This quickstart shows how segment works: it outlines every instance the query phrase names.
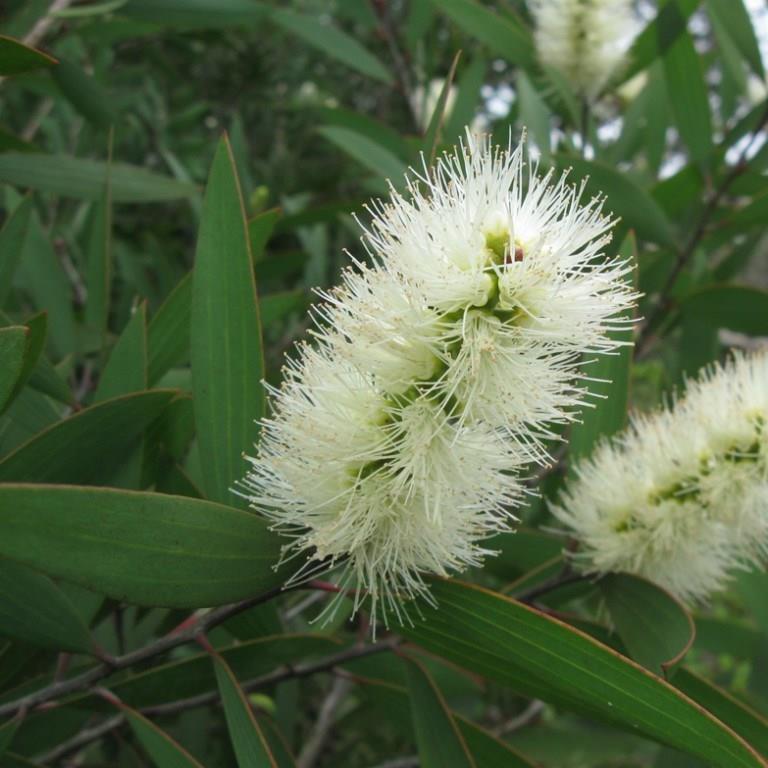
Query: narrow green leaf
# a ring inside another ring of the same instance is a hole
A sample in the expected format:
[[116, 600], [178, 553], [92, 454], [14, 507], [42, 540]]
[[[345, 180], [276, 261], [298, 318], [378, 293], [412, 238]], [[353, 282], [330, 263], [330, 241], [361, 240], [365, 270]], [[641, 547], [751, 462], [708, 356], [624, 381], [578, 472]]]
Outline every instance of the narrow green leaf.
[[710, 14], [716, 18], [725, 29], [739, 51], [755, 74], [762, 79], [766, 79], [759, 44], [747, 8], [742, 0], [707, 0], [707, 4]]
[[[26, 320], [25, 325], [30, 329], [30, 345], [39, 346], [41, 350], [37, 363], [31, 372], [28, 380], [29, 386], [59, 402], [71, 405], [73, 401], [72, 393], [67, 383], [43, 353], [47, 336], [48, 314], [44, 311]], [[3, 318], [0, 312], [0, 322]]]
[[758, 768], [765, 764], [752, 748], [726, 726], [662, 680], [598, 642], [558, 621], [516, 602], [478, 587], [456, 582], [441, 581], [433, 584], [433, 592], [440, 609], [422, 608], [424, 618], [400, 630], [410, 639], [428, 650], [524, 695], [543, 699], [583, 715], [606, 721], [697, 756], [720, 768]]
[[18, 716], [0, 725], [0, 760], [5, 767], [7, 763], [4, 756], [11, 745], [22, 719]]
[[386, 83], [392, 83], [392, 77], [382, 62], [352, 37], [332, 25], [323, 23], [311, 16], [284, 9], [274, 9], [269, 17], [283, 29], [300, 38], [330, 57], [338, 60], [353, 69], [363, 74]]
[[268, 10], [266, 6], [253, 0], [130, 0], [120, 10], [120, 14], [136, 20], [167, 26], [186, 28], [208, 28], [215, 29], [246, 25], [252, 28], [264, 19]]
[[613, 624], [632, 658], [654, 673], [666, 675], [669, 668], [677, 664], [690, 648], [695, 637], [695, 627], [690, 614], [680, 602], [667, 592], [651, 582], [629, 574], [610, 574], [599, 581], [599, 585]]
[[12, 287], [14, 276], [22, 258], [30, 224], [30, 217], [33, 209], [32, 200], [29, 196], [23, 200], [6, 220], [0, 233], [0, 309], [4, 306]]
[[114, 347], [100, 377], [94, 398], [95, 403], [129, 393], [144, 390], [147, 386], [147, 342], [146, 319], [146, 303], [142, 302], [130, 318], [123, 332]]
[[760, 647], [768, 647], [768, 637], [744, 621], [732, 619], [719, 619], [706, 616], [695, 616], [696, 632], [695, 648], [714, 654], [728, 654], [743, 659], [752, 659]]
[[52, 71], [53, 78], [64, 97], [70, 102], [77, 112], [97, 128], [105, 129], [115, 122], [115, 114], [112, 107], [110, 98], [92, 76], [85, 73], [81, 67], [66, 59], [60, 59], [58, 65]]
[[229, 733], [239, 768], [277, 768], [277, 764], [250, 706], [232, 671], [220, 655], [213, 653], [212, 657], [219, 689], [222, 699]]
[[[585, 383], [590, 393], [596, 397], [592, 402], [594, 407], [583, 411], [579, 422], [573, 424], [570, 432], [569, 451], [572, 457], [581, 458], [589, 455], [600, 440], [621, 431], [626, 425], [627, 420], [631, 374], [633, 329], [629, 325], [625, 330], [609, 332], [610, 338], [623, 344], [616, 353], [585, 357], [584, 373], [591, 379]], [[626, 279], [632, 283], [636, 277], [637, 249], [634, 234], [630, 232], [620, 249], [620, 254], [632, 264], [633, 270]]]
[[508, 16], [495, 13], [474, 0], [431, 0], [435, 8], [449, 16], [457, 25], [461, 31], [475, 38], [484, 44], [494, 53], [515, 64], [528, 68], [534, 67], [535, 61], [535, 52], [531, 34], [520, 22]]
[[155, 390], [111, 399], [81, 411], [49, 427], [0, 460], [0, 482], [37, 482], [87, 484], [108, 478], [130, 454], [147, 426], [159, 416], [177, 394], [175, 390]]
[[[691, 159], [700, 166], [706, 166], [712, 149], [712, 125], [707, 90], [701, 58], [695, 48], [692, 36], [685, 30], [666, 48], [663, 58], [665, 76], [670, 108], [681, 136], [688, 149]], [[677, 7], [673, 0], [668, 7]], [[661, 33], [666, 34], [663, 27]]]
[[164, 374], [174, 366], [188, 361], [192, 294], [192, 271], [180, 280], [153, 317], [149, 324], [147, 334], [148, 364], [148, 386], [154, 386]]
[[252, 450], [258, 434], [254, 421], [260, 419], [264, 411], [264, 392], [261, 382], [264, 372], [261, 324], [246, 221], [232, 156], [227, 141], [222, 139], [211, 167], [204, 201], [198, 238], [192, 290], [191, 328], [191, 357], [196, 427], [203, 469], [204, 492], [212, 500], [233, 504], [241, 503], [232, 491], [233, 485], [244, 475], [246, 467], [242, 452]]
[[458, 51], [454, 57], [447, 76], [445, 79], [424, 135], [422, 150], [430, 165], [434, 163], [438, 147], [442, 134], [441, 130], [446, 118], [446, 109], [450, 92], [452, 87], [457, 65], [461, 56], [461, 51]]
[[484, 83], [488, 62], [483, 56], [476, 56], [464, 70], [457, 82], [458, 93], [449, 116], [445, 121], [444, 138], [449, 144], [455, 142], [458, 137], [463, 136], [465, 127], [471, 124], [477, 113], [481, 97], [481, 89]]
[[686, 30], [687, 21], [700, 4], [700, 0], [664, 0], [660, 5], [659, 10], [655, 18], [651, 20], [635, 39], [628, 54], [629, 65], [620, 70], [618, 82], [625, 82], [641, 71], [647, 68], [656, 59], [664, 54], [668, 49]]
[[[368, 137], [372, 142], [381, 146], [400, 159], [406, 160], [411, 156], [412, 152], [409, 142], [390, 126], [364, 114], [344, 108], [321, 108], [317, 110], [318, 122], [328, 125], [340, 127]], [[343, 210], [348, 211], [355, 206], [346, 205]]]
[[153, 761], [157, 768], [205, 768], [192, 755], [170, 736], [149, 720], [138, 712], [120, 703], [119, 708], [124, 714], [136, 736]]
[[768, 291], [749, 287], [725, 284], [718, 284], [699, 289], [687, 295], [680, 304], [680, 309], [684, 316], [690, 316], [691, 322], [717, 329], [724, 328], [749, 335], [762, 336], [768, 335]]
[[112, 247], [111, 161], [113, 137], [110, 131], [108, 156], [103, 183], [101, 198], [95, 203], [91, 212], [91, 225], [87, 249], [87, 303], [85, 309], [85, 320], [92, 327], [98, 331], [103, 342], [106, 336], [108, 323], [111, 293]]
[[[22, 363], [15, 382], [7, 398], [3, 404], [2, 387], [3, 373], [0, 373], [0, 414], [16, 398], [31, 377], [41, 357], [45, 343], [47, 326], [47, 317], [45, 313], [40, 313], [29, 320], [24, 327], [25, 333], [25, 340]], [[8, 329], [0, 329], [1, 332]]]
[[388, 150], [360, 133], [336, 126], [324, 126], [317, 129], [319, 133], [334, 144], [345, 153], [380, 177], [386, 178], [393, 182], [396, 186], [400, 184], [406, 171], [406, 165]]
[[412, 658], [408, 658], [403, 660], [406, 667], [409, 691], [409, 697], [421, 768], [476, 768], [476, 764], [469, 753], [462, 734], [455, 721], [440, 691], [424, 667]]
[[248, 221], [248, 231], [252, 256], [255, 262], [260, 260], [263, 256], [266, 245], [273, 233], [274, 229], [282, 214], [281, 209], [271, 209], [260, 214], [252, 218]]
[[686, 668], [681, 668], [674, 675], [673, 684], [686, 695], [701, 705], [729, 726], [765, 756], [768, 756], [768, 720], [722, 689]]
[[11, 401], [18, 382], [21, 376], [24, 365], [25, 352], [27, 348], [28, 329], [23, 326], [11, 326], [0, 329], [0, 413], [2, 413]]
[[210, 502], [161, 494], [88, 487], [0, 484], [0, 555], [28, 565], [50, 575], [127, 602], [149, 605], [198, 608], [231, 602], [268, 591], [284, 581], [284, 574], [276, 574], [272, 567], [279, 556], [279, 541], [258, 516]]
[[[32, 213], [20, 276], [33, 298], [35, 306], [46, 309], [50, 323], [48, 327], [48, 345], [58, 359], [72, 353], [77, 347], [77, 335], [69, 280], [47, 234], [44, 230], [37, 214]], [[0, 162], [4, 156], [0, 154]]]
[[0, 76], [14, 75], [42, 68], [53, 67], [57, 62], [54, 58], [13, 38], [0, 34]]
[[58, 587], [47, 577], [25, 566], [0, 558], [0, 635], [16, 638], [42, 647], [78, 653], [92, 653], [93, 646], [87, 629], [73, 605]]
[[529, 129], [532, 136], [543, 157], [548, 158], [551, 153], [551, 116], [549, 108], [534, 87], [532, 82], [523, 70], [517, 72], [517, 85], [521, 123]]
[[576, 179], [587, 178], [586, 196], [602, 194], [606, 197], [606, 210], [621, 218], [622, 223], [635, 230], [639, 238], [653, 241], [663, 245], [674, 245], [674, 236], [672, 226], [668, 218], [651, 196], [638, 185], [625, 173], [621, 173], [598, 161], [590, 161], [572, 157], [561, 157], [562, 165], [572, 167]]
[[[99, 200], [103, 194], [106, 164], [95, 160], [64, 155], [50, 155], [39, 153], [7, 152], [0, 154], [0, 181], [24, 188], [36, 189], [68, 197], [90, 200]], [[154, 202], [197, 196], [199, 190], [195, 185], [184, 183], [139, 167], [113, 162], [111, 170], [112, 202], [125, 203]]]

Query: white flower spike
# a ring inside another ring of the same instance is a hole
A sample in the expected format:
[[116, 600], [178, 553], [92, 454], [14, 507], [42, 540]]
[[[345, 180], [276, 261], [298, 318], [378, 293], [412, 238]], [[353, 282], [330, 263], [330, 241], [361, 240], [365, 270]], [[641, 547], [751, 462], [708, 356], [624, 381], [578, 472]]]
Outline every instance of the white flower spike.
[[531, 8], [535, 21], [535, 42], [540, 61], [559, 70], [576, 92], [588, 101], [593, 101], [600, 93], [612, 75], [621, 67], [631, 40], [634, 23], [631, 0], [531, 0]]
[[686, 602], [702, 601], [721, 588], [735, 568], [759, 564], [768, 552], [768, 349], [752, 356], [738, 356], [725, 366], [708, 369], [697, 381], [689, 383], [685, 396], [671, 407], [635, 420], [624, 436], [601, 445], [592, 457], [576, 468], [576, 481], [569, 486], [553, 512], [580, 543], [573, 563], [580, 571], [598, 574], [623, 571], [643, 576], [666, 588]]
[[407, 197], [392, 189], [389, 201], [371, 206], [372, 221], [363, 235], [371, 266], [357, 262], [344, 274], [342, 286], [322, 295], [325, 302], [314, 309], [316, 345], [299, 347], [298, 362], [289, 363], [282, 388], [272, 391], [272, 416], [262, 422], [262, 444], [241, 487], [254, 508], [272, 519], [275, 529], [293, 537], [286, 550], [311, 556], [294, 581], [304, 578], [319, 564], [345, 564], [341, 584], [355, 589], [357, 606], [366, 595], [371, 597], [372, 615], [404, 612], [401, 601], [427, 593], [425, 575], [446, 575], [480, 563], [487, 553], [481, 541], [492, 533], [508, 529], [521, 495], [519, 473], [525, 463], [549, 461], [542, 441], [553, 436], [551, 423], [572, 420], [585, 397], [578, 368], [584, 353], [611, 351], [616, 346], [607, 332], [624, 327], [635, 296], [624, 280], [631, 265], [603, 253], [613, 222], [601, 213], [602, 200], [580, 201], [584, 190], [524, 168], [523, 147], [504, 151], [469, 137], [465, 146], [409, 180]]

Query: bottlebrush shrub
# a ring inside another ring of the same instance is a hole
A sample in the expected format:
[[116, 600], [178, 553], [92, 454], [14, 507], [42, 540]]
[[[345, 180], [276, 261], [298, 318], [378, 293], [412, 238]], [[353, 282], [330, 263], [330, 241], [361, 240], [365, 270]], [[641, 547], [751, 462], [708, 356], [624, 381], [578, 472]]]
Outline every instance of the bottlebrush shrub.
[[379, 605], [385, 621], [389, 610], [401, 618], [401, 599], [426, 594], [425, 574], [445, 574], [478, 564], [488, 552], [481, 543], [489, 534], [508, 529], [521, 498], [519, 470], [525, 463], [549, 461], [542, 441], [553, 436], [550, 425], [570, 421], [585, 398], [579, 367], [584, 352], [607, 352], [618, 346], [608, 332], [624, 328], [636, 295], [624, 279], [631, 266], [623, 258], [604, 255], [614, 221], [602, 213], [603, 199], [583, 200], [583, 189], [526, 165], [524, 145], [504, 150], [468, 135], [466, 143], [436, 165], [410, 177], [405, 196], [392, 189], [388, 200], [374, 203], [363, 240], [372, 265], [356, 261], [315, 312], [315, 346], [300, 346], [298, 361], [287, 365], [284, 385], [272, 391], [272, 416], [263, 421], [261, 443], [243, 487], [253, 507], [274, 521], [274, 528], [293, 538], [285, 552], [309, 552], [308, 564], [292, 578], [303, 579], [318, 564], [344, 562], [341, 586], [354, 585], [356, 606], [369, 594], [374, 623]]
[[735, 567], [758, 565], [768, 550], [768, 350], [749, 356], [735, 356], [729, 363], [705, 370], [697, 381], [689, 383], [685, 396], [669, 407], [647, 416], [638, 417], [624, 435], [599, 447], [591, 458], [575, 468], [576, 480], [551, 510], [580, 543], [572, 562], [581, 571], [599, 573], [626, 571], [651, 579], [687, 601], [701, 600], [722, 587]]

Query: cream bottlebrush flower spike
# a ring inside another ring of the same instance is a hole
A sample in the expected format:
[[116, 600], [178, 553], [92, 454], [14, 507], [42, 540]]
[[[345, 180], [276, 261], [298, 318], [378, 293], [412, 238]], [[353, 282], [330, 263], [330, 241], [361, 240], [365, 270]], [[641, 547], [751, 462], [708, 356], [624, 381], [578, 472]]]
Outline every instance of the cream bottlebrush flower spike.
[[274, 521], [274, 527], [293, 538], [285, 553], [309, 553], [309, 561], [292, 580], [307, 578], [314, 568], [344, 562], [342, 585], [355, 588], [355, 608], [365, 596], [371, 596], [372, 612], [401, 614], [401, 599], [427, 593], [425, 574], [448, 574], [482, 562], [484, 537], [508, 528], [521, 494], [517, 477], [524, 462], [548, 460], [541, 441], [550, 435], [548, 423], [570, 419], [585, 395], [577, 384], [577, 365], [583, 352], [608, 351], [615, 346], [606, 333], [629, 322], [615, 317], [631, 305], [635, 297], [624, 281], [629, 264], [602, 254], [612, 222], [601, 214], [601, 200], [579, 202], [583, 190], [524, 170], [523, 149], [503, 151], [469, 138], [467, 145], [441, 159], [434, 171], [410, 179], [407, 198], [392, 190], [389, 203], [376, 203], [364, 238], [373, 266], [357, 264], [315, 310], [315, 347], [301, 346], [297, 362], [289, 363], [282, 388], [271, 391], [272, 415], [262, 424], [262, 440], [242, 489], [254, 507]]
[[531, 0], [531, 8], [535, 21], [535, 42], [540, 61], [559, 70], [569, 82], [575, 91], [590, 101], [597, 97], [609, 79], [622, 64], [631, 39], [634, 23], [631, 0]]
[[580, 543], [573, 563], [580, 571], [598, 574], [621, 571], [639, 574], [665, 587], [685, 601], [700, 601], [721, 588], [734, 568], [757, 564], [768, 552], [768, 349], [752, 356], [738, 356], [724, 367], [716, 366], [703, 373], [699, 380], [689, 383], [685, 396], [671, 407], [635, 420], [624, 436], [600, 446], [593, 457], [576, 467], [576, 481], [569, 486], [553, 512]]

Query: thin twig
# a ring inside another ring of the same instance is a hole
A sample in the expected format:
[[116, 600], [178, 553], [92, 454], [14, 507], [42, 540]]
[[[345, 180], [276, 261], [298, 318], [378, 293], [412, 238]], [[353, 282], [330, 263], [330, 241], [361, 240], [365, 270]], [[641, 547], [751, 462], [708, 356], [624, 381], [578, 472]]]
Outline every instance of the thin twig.
[[539, 597], [562, 587], [573, 584], [582, 582], [592, 578], [591, 574], [573, 573], [567, 563], [560, 572], [549, 579], [536, 586], [517, 595], [511, 595], [516, 601], [528, 604], [533, 604]]
[[[394, 637], [385, 641], [371, 645], [354, 647], [312, 663], [300, 665], [285, 665], [257, 678], [241, 683], [241, 687], [246, 693], [290, 679], [302, 678], [334, 669], [337, 665], [392, 649], [402, 641], [398, 638]], [[50, 763], [76, 753], [89, 744], [102, 738], [111, 732], [121, 727], [125, 721], [123, 715], [119, 715], [94, 726], [90, 726], [48, 752], [36, 758], [37, 762], [43, 764]], [[147, 717], [176, 714], [191, 709], [220, 702], [220, 693], [216, 690], [192, 697], [163, 704], [141, 708], [139, 711]]]
[[37, 757], [35, 762], [42, 764], [52, 763], [77, 752], [89, 744], [100, 739], [109, 733], [121, 727], [125, 722], [125, 718], [122, 714], [113, 717], [98, 724], [84, 729], [67, 741], [63, 742], [47, 752]]
[[[313, 663], [298, 665], [286, 664], [262, 676], [241, 683], [241, 687], [246, 693], [290, 679], [300, 679], [320, 672], [332, 670], [337, 666], [353, 660], [393, 649], [402, 641], [398, 638], [393, 638], [373, 645], [357, 646]], [[190, 709], [216, 703], [219, 699], [219, 691], [213, 691], [188, 698], [142, 708], [141, 712], [148, 716], [155, 716], [175, 714]]]
[[537, 719], [546, 707], [545, 703], [540, 700], [532, 700], [524, 711], [493, 729], [493, 733], [498, 737], [515, 732], [525, 727]]
[[412, 84], [409, 67], [405, 57], [401, 51], [397, 41], [397, 34], [390, 13], [388, 0], [371, 0], [374, 11], [379, 21], [381, 34], [388, 46], [393, 67], [401, 90], [416, 128], [420, 130], [419, 113], [417, 106], [414, 102], [414, 90]]
[[38, 45], [48, 32], [51, 26], [57, 21], [56, 14], [72, 5], [73, 0], [54, 0], [49, 7], [45, 15], [39, 18], [31, 30], [24, 36], [23, 41], [27, 46], [34, 47]]
[[283, 592], [284, 588], [275, 588], [261, 595], [233, 604], [213, 609], [186, 627], [163, 637], [137, 650], [121, 656], [106, 658], [103, 663], [75, 677], [55, 683], [11, 702], [0, 705], [0, 718], [12, 716], [23, 708], [32, 709], [46, 702], [91, 688], [94, 684], [120, 670], [130, 667], [164, 653], [182, 645], [195, 641], [198, 637], [243, 611], [272, 599]]
[[748, 167], [748, 157], [756, 139], [768, 122], [768, 109], [766, 109], [755, 128], [751, 140], [747, 143], [736, 161], [712, 193], [705, 205], [690, 238], [679, 253], [675, 263], [660, 292], [656, 306], [644, 323], [636, 344], [635, 356], [639, 358], [644, 354], [657, 327], [673, 304], [672, 292], [680, 275], [693, 256], [696, 249], [706, 233], [710, 218], [717, 209], [722, 199], [736, 180]]
[[344, 677], [335, 677], [330, 689], [321, 706], [315, 725], [307, 739], [296, 762], [297, 768], [312, 768], [323, 749], [329, 736], [336, 717], [337, 709], [343, 701], [346, 695], [353, 685], [351, 681]]

